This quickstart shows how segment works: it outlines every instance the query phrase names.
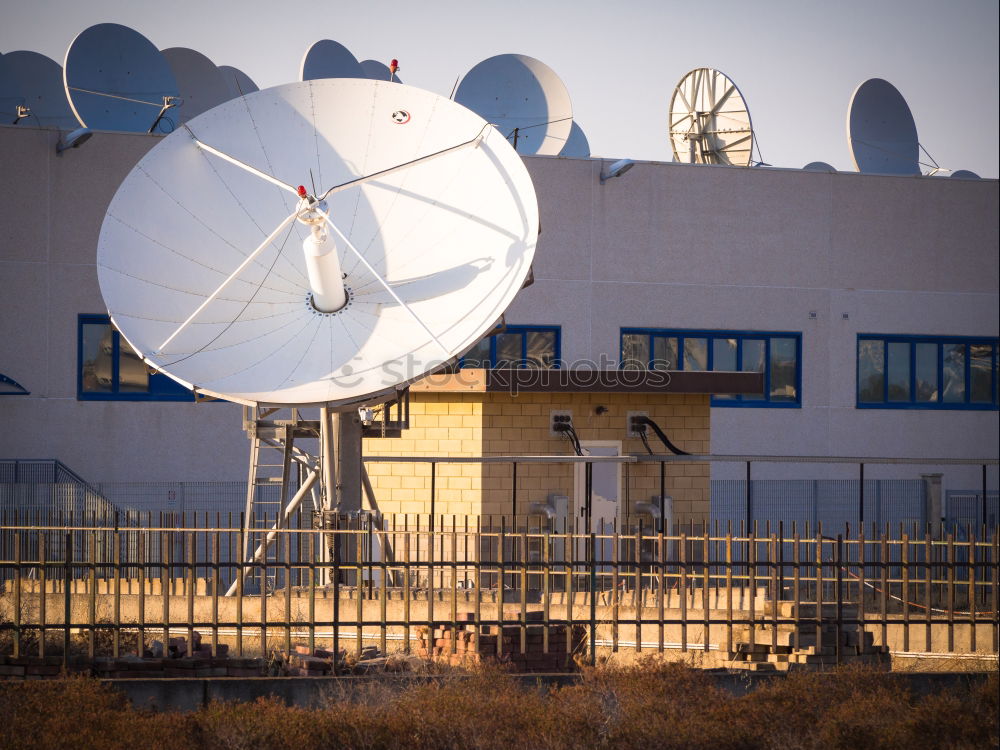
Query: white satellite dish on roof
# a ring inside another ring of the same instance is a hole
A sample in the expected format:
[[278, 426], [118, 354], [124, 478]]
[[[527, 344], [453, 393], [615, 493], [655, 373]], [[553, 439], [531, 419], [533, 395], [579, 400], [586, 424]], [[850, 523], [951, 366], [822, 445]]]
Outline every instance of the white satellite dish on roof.
[[675, 159], [684, 163], [748, 166], [752, 163], [754, 136], [749, 110], [743, 97], [735, 83], [720, 71], [710, 68], [697, 68], [686, 74], [677, 85], [672, 96], [669, 109], [669, 135]]
[[181, 47], [163, 49], [163, 55], [174, 74], [182, 102], [175, 117], [178, 123], [183, 123], [232, 98], [231, 93], [233, 87], [227, 80], [220, 69], [205, 55], [193, 49]]
[[169, 64], [157, 48], [150, 41], [133, 29], [118, 24], [106, 23], [89, 27], [76, 37], [67, 50], [64, 65], [65, 96], [70, 102], [79, 124], [88, 128], [130, 132], [166, 131], [170, 129], [165, 115], [169, 109], [179, 103], [177, 83]]
[[489, 58], [477, 64], [464, 76], [455, 93], [454, 100], [472, 110], [497, 127], [511, 142], [519, 153], [558, 155], [566, 145], [572, 128], [572, 105], [566, 87], [553, 70], [537, 59], [520, 54], [504, 54]]
[[13, 51], [0, 56], [0, 124], [53, 128], [68, 130], [76, 129], [78, 124], [66, 99], [62, 78], [62, 68], [58, 63], [44, 55], [31, 51]]
[[260, 89], [253, 80], [245, 73], [241, 70], [232, 66], [224, 66], [217, 66], [229, 89], [230, 99], [234, 98], [258, 91]]
[[847, 116], [847, 136], [853, 160], [858, 172], [897, 175], [920, 175], [919, 152], [920, 148], [915, 123], [909, 108], [901, 93], [891, 84], [883, 79], [872, 78], [859, 85], [852, 94]]
[[344, 45], [332, 40], [325, 39], [316, 42], [307, 49], [300, 65], [300, 80], [304, 81], [331, 78], [366, 78], [365, 73], [357, 59]]
[[950, 175], [951, 178], [964, 179], [972, 179], [976, 180], [981, 179], [978, 174], [968, 170], [955, 170]]
[[97, 264], [102, 293], [115, 325], [148, 364], [201, 393], [247, 404], [296, 405], [342, 405], [364, 401], [422, 376], [469, 348], [493, 326], [525, 281], [534, 251], [538, 224], [537, 204], [528, 171], [506, 140], [476, 114], [440, 96], [409, 86], [355, 79], [328, 79], [277, 86], [218, 106], [169, 135], [138, 163], [113, 198], [100, 234]]
[[581, 158], [589, 158], [591, 154], [589, 142], [584, 132], [574, 120], [568, 139], [559, 153], [559, 156]]
[[828, 163], [821, 161], [813, 161], [803, 166], [803, 171], [830, 172], [837, 172], [836, 168]]

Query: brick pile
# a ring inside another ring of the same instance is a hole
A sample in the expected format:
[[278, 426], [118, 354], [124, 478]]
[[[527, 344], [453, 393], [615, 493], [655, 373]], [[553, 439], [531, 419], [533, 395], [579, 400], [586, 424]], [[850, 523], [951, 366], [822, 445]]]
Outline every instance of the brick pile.
[[[548, 628], [548, 650], [545, 652], [543, 613], [529, 613], [523, 654], [521, 648], [521, 625], [506, 625], [502, 627], [495, 625], [480, 626], [477, 646], [474, 613], [461, 613], [457, 618], [458, 624], [453, 628], [450, 623], [438, 624], [433, 629], [423, 628], [416, 655], [457, 666], [465, 666], [493, 661], [508, 665], [513, 672], [558, 672], [573, 671], [575, 666], [572, 656], [582, 645], [585, 637], [584, 628], [575, 626], [570, 634], [570, 653], [567, 653], [568, 626], [554, 625]], [[497, 653], [499, 639], [503, 654]]]
[[[335, 655], [333, 651], [320, 648], [311, 649], [305, 645], [297, 645], [291, 653], [278, 653], [282, 663], [281, 671], [283, 675], [314, 677], [328, 675], [333, 672]], [[337, 659], [338, 666], [345, 659], [345, 653], [342, 649]]]
[[[194, 630], [190, 649], [186, 637], [170, 638], [167, 645], [167, 654], [163, 654], [163, 643], [154, 640], [145, 650], [142, 658], [132, 655], [117, 657], [98, 657], [92, 660], [75, 656], [70, 657], [66, 671], [70, 674], [82, 674], [104, 679], [202, 677], [258, 677], [267, 674], [267, 661], [259, 658], [232, 658], [228, 656], [228, 644], [217, 644], [216, 655], [212, 656], [210, 643], [203, 643], [199, 632]], [[64, 675], [62, 655], [13, 657], [0, 655], [0, 679], [56, 679]]]
[[[836, 605], [823, 605], [820, 611], [815, 604], [795, 604], [791, 602], [777, 602], [777, 617], [784, 619], [798, 617], [815, 621], [801, 624], [754, 625], [753, 644], [750, 643], [750, 625], [734, 630], [733, 649], [728, 653], [732, 667], [752, 671], [787, 671], [795, 669], [821, 669], [838, 664], [836, 612]], [[888, 669], [890, 662], [888, 646], [875, 646], [873, 634], [864, 630], [858, 624], [842, 624], [840, 628], [840, 664], [862, 663], [871, 666]], [[842, 619], [856, 619], [858, 614], [857, 606], [843, 605], [841, 613]], [[817, 625], [817, 611], [820, 616]]]

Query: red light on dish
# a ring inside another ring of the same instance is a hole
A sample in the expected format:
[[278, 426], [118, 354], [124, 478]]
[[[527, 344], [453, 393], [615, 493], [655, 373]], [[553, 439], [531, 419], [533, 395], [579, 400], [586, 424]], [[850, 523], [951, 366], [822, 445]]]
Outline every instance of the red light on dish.
[[305, 198], [307, 195], [307, 191], [304, 185], [299, 185], [297, 189], [297, 192], [300, 198]]

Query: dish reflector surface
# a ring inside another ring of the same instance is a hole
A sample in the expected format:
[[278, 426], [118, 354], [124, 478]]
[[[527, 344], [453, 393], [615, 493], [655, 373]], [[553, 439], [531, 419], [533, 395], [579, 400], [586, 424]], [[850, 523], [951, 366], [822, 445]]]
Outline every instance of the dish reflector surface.
[[859, 172], [898, 175], [920, 175], [919, 146], [915, 124], [909, 108], [901, 93], [891, 84], [883, 79], [873, 78], [861, 83], [854, 92], [848, 109], [847, 134], [853, 160]]
[[523, 154], [558, 155], [569, 139], [572, 126], [572, 105], [565, 85], [552, 69], [535, 58], [516, 54], [503, 54], [486, 59], [475, 66], [464, 76], [455, 93], [454, 99], [492, 123], [513, 143], [515, 128], [518, 128], [516, 150]]
[[258, 91], [260, 89], [253, 80], [245, 73], [241, 70], [232, 66], [226, 66], [219, 66], [219, 70], [227, 84], [229, 91], [229, 98], [236, 98], [240, 96]]
[[389, 81], [390, 79], [398, 83], [403, 83], [398, 75], [392, 76], [389, 67], [385, 64], [379, 61], [370, 59], [359, 62], [365, 77], [371, 80]]
[[669, 134], [674, 155], [677, 161], [685, 163], [714, 164], [749, 166], [752, 160], [753, 134], [751, 118], [743, 96], [734, 82], [720, 71], [709, 68], [697, 68], [686, 74], [677, 85], [672, 96], [669, 113]]
[[80, 33], [68, 47], [64, 64], [65, 93], [80, 124], [89, 128], [131, 132], [148, 132], [164, 107], [164, 97], [178, 97], [177, 83], [169, 64], [153, 43], [131, 28], [117, 24], [106, 23], [92, 26]]
[[[61, 66], [52, 59], [33, 51], [13, 51], [0, 56], [0, 124], [9, 125], [20, 117], [17, 124], [24, 126], [75, 129], [78, 124], [67, 101], [63, 86]], [[27, 113], [18, 113], [18, 106], [27, 108]]]
[[591, 154], [590, 149], [589, 142], [584, 132], [575, 121], [572, 124], [571, 132], [565, 144], [559, 154], [560, 156], [582, 158], [589, 158]]
[[[290, 405], [355, 403], [413, 380], [468, 349], [493, 326], [522, 285], [531, 264], [538, 230], [537, 202], [527, 169], [504, 138], [474, 113], [443, 97], [410, 86], [356, 79], [327, 79], [277, 86], [222, 104], [166, 137], [141, 160], [118, 189], [102, 225], [97, 260], [101, 290], [115, 325], [149, 364], [199, 392], [240, 402]], [[310, 228], [295, 220], [166, 346], [162, 345], [237, 267], [297, 210], [297, 195], [243, 167], [215, 156], [208, 146], [288, 186], [307, 185], [315, 195], [422, 157], [444, 153], [330, 193], [326, 199], [332, 221], [376, 272], [370, 272], [338, 234], [334, 233], [349, 303], [334, 313], [319, 313], [312, 305], [302, 242]], [[383, 277], [405, 308], [381, 285]]]
[[335, 41], [323, 39], [313, 44], [305, 53], [300, 68], [300, 80], [304, 81], [328, 78], [366, 78], [364, 70], [353, 54], [346, 47]]
[[197, 51], [189, 48], [176, 47], [164, 50], [163, 54], [175, 76], [182, 101], [173, 120], [182, 124], [215, 106], [231, 99], [232, 87], [221, 71], [208, 57]]

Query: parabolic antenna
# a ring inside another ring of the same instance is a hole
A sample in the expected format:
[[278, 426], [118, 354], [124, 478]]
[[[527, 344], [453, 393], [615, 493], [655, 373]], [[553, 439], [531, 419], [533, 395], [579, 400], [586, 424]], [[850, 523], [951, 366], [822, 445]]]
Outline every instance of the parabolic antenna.
[[364, 70], [353, 54], [346, 47], [335, 41], [323, 39], [313, 44], [305, 53], [300, 68], [300, 80], [304, 81], [331, 78], [366, 78]]
[[967, 170], [957, 170], [952, 172], [950, 176], [951, 178], [966, 179], [981, 179], [979, 175], [971, 171]]
[[710, 68], [697, 68], [686, 74], [675, 88], [669, 107], [669, 133], [675, 160], [684, 163], [713, 164], [747, 166], [751, 165], [754, 137], [749, 110], [741, 93], [735, 83], [720, 71]]
[[0, 124], [8, 125], [13, 124], [64, 129], [76, 129], [78, 125], [68, 104], [62, 82], [62, 67], [52, 59], [33, 51], [13, 51], [0, 56]]
[[520, 154], [558, 155], [569, 138], [572, 125], [572, 106], [566, 86], [551, 68], [534, 58], [517, 54], [504, 54], [489, 58], [475, 65], [463, 78], [454, 95], [454, 100], [472, 110], [497, 127]]
[[357, 79], [328, 79], [282, 85], [227, 102], [192, 120], [157, 144], [128, 175], [112, 200], [100, 234], [97, 261], [101, 290], [115, 325], [148, 364], [201, 393], [249, 404], [344, 406], [392, 391], [468, 349], [492, 327], [521, 287], [531, 265], [538, 229], [537, 201], [526, 167], [504, 138], [476, 114], [447, 99], [410, 86]]
[[814, 161], [805, 165], [802, 169], [806, 171], [829, 172], [837, 172], [836, 168], [826, 162], [818, 161]]
[[568, 139], [559, 153], [560, 156], [582, 158], [589, 158], [591, 154], [590, 149], [589, 142], [584, 132], [574, 120]]
[[255, 92], [260, 89], [253, 80], [245, 73], [240, 69], [230, 66], [218, 66], [221, 73], [229, 89], [229, 99], [236, 98], [240, 96]]
[[855, 89], [850, 102], [847, 118], [847, 136], [855, 166], [859, 172], [898, 175], [920, 175], [918, 136], [913, 117], [903, 96], [893, 85], [883, 79], [873, 78], [862, 83]]
[[162, 117], [178, 96], [177, 83], [168, 63], [158, 49], [145, 37], [129, 27], [111, 23], [92, 26], [80, 33], [68, 48], [64, 64], [65, 93], [80, 124], [89, 128], [142, 133], [164, 129], [169, 130]]
[[359, 62], [365, 77], [371, 80], [391, 81], [402, 83], [398, 75], [394, 73], [390, 70], [389, 66], [379, 61], [369, 59]]
[[182, 102], [174, 118], [177, 123], [183, 123], [230, 99], [231, 86], [221, 71], [208, 57], [190, 48], [175, 47], [163, 50], [163, 56], [167, 61], [176, 79]]

